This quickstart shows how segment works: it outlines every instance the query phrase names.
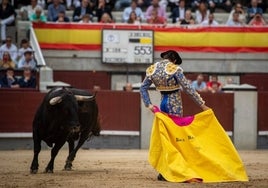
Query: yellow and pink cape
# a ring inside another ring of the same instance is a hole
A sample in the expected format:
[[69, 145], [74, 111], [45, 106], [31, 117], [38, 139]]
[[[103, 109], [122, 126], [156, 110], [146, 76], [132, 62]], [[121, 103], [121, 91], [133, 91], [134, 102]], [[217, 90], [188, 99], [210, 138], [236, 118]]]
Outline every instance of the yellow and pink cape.
[[162, 112], [158, 108], [155, 112], [155, 116], [152, 129], [149, 153], [149, 162], [167, 181], [174, 182], [184, 182], [193, 179], [193, 178], [200, 179], [204, 182], [216, 182], [239, 181], [249, 181], [243, 164], [238, 153], [235, 148], [230, 139], [218, 121], [211, 109], [197, 114], [193, 116], [180, 118], [174, 116], [170, 116]]

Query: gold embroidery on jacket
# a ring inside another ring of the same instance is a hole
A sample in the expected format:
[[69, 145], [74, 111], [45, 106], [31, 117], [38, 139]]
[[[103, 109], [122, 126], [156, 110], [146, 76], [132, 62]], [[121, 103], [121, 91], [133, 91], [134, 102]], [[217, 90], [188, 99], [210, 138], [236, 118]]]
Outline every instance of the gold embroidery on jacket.
[[146, 76], [150, 76], [153, 75], [156, 70], [156, 64], [154, 64], [150, 66], [146, 69]]
[[171, 63], [168, 63], [165, 67], [165, 72], [170, 75], [176, 73], [176, 72], [179, 68], [179, 66], [175, 64], [170, 62]]

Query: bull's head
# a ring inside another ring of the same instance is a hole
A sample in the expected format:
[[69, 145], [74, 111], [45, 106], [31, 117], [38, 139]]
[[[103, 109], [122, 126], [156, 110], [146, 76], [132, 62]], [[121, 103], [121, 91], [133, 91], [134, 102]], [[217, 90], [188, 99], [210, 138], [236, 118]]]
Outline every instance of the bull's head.
[[62, 123], [64, 129], [71, 133], [76, 133], [80, 131], [80, 125], [78, 117], [78, 101], [90, 101], [95, 99], [95, 96], [87, 95], [75, 95], [68, 89], [62, 88], [59, 88], [52, 90], [49, 96], [53, 97], [49, 99], [49, 104], [56, 107], [58, 115], [55, 115], [61, 119], [61, 125]]

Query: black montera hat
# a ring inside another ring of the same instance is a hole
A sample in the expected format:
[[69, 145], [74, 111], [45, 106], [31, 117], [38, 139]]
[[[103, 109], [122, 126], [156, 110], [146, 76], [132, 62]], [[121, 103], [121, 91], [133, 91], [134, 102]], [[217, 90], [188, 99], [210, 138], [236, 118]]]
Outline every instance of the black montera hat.
[[182, 59], [181, 58], [177, 52], [173, 50], [169, 50], [164, 52], [163, 52], [160, 54], [161, 58], [166, 59], [168, 59], [176, 64], [180, 65], [182, 63]]

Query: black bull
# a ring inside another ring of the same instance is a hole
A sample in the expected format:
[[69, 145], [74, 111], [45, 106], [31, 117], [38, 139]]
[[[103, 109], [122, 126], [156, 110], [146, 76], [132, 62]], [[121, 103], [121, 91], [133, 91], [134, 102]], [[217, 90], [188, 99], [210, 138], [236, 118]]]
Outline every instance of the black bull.
[[[53, 172], [55, 158], [59, 151], [66, 141], [68, 142], [69, 150], [69, 154], [66, 161], [64, 169], [67, 170], [71, 170], [73, 161], [79, 148], [83, 145], [84, 142], [92, 136], [99, 136], [100, 130], [98, 115], [98, 107], [96, 103], [95, 96], [93, 96], [87, 91], [76, 89], [54, 88], [44, 98], [35, 115], [33, 122], [33, 124], [34, 157], [31, 166], [31, 173], [37, 173], [39, 164], [38, 163], [38, 156], [41, 150], [41, 141], [46, 142], [48, 146], [53, 147], [51, 151], [51, 158], [45, 170], [48, 174]], [[75, 147], [75, 140], [79, 141]]]

